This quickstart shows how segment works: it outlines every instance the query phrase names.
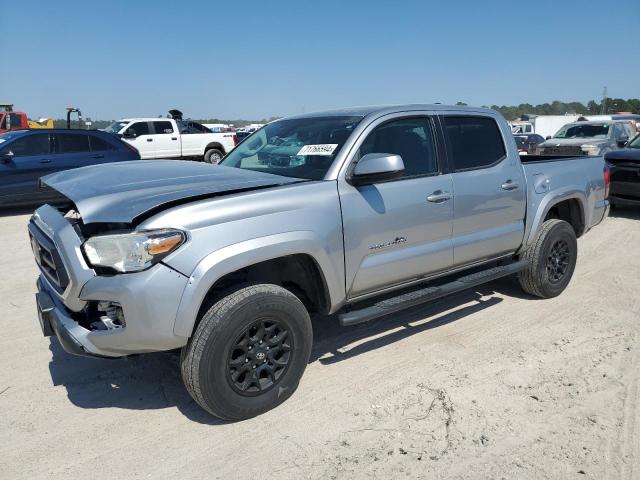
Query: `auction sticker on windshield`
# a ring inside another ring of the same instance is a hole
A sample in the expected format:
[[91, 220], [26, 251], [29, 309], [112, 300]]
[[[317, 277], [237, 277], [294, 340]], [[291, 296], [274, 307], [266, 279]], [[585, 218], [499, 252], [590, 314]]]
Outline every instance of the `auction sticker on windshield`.
[[315, 145], [305, 145], [298, 151], [297, 155], [300, 156], [306, 155], [310, 155], [331, 156], [339, 144], [317, 144]]

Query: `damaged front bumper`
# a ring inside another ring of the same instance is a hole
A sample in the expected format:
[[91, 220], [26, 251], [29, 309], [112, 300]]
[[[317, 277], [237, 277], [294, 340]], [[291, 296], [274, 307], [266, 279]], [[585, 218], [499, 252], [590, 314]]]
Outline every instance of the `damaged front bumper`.
[[[133, 354], [171, 350], [184, 346], [188, 339], [173, 333], [179, 303], [188, 281], [187, 277], [161, 263], [141, 272], [106, 276], [98, 275], [86, 264], [81, 251], [82, 240], [69, 221], [53, 208], [45, 206], [37, 210], [29, 227], [32, 245], [40, 273], [37, 283], [36, 304], [42, 331], [45, 336], [56, 335], [66, 352], [80, 355], [104, 357], [120, 357]], [[102, 305], [117, 305], [122, 321], [117, 326], [105, 316]]]

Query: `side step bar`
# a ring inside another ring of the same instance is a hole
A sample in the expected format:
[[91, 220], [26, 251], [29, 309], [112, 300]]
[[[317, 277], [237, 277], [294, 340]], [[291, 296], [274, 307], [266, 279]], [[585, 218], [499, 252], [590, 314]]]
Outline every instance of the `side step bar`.
[[436, 286], [431, 286], [416, 290], [383, 300], [360, 309], [356, 309], [343, 313], [338, 316], [341, 326], [349, 326], [367, 322], [386, 315], [393, 313], [439, 298], [485, 283], [514, 274], [526, 268], [528, 263], [525, 259], [510, 264], [491, 268], [463, 276], [449, 282]]

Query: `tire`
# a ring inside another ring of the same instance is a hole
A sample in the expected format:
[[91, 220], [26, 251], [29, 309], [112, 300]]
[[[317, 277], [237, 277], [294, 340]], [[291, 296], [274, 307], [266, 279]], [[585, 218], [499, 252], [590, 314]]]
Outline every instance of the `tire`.
[[224, 156], [222, 152], [220, 150], [213, 148], [215, 149], [210, 149], [206, 151], [204, 157], [204, 161], [208, 163], [216, 164], [220, 162]]
[[528, 267], [519, 273], [519, 282], [523, 290], [532, 295], [543, 298], [550, 298], [555, 297], [562, 293], [570, 282], [575, 268], [577, 257], [577, 242], [574, 229], [567, 221], [552, 219], [544, 222], [532, 245], [520, 257], [529, 261]]
[[[211, 414], [225, 420], [240, 420], [250, 418], [276, 407], [290, 397], [296, 389], [309, 360], [313, 338], [312, 328], [308, 312], [300, 300], [289, 291], [279, 286], [268, 284], [259, 284], [241, 288], [218, 301], [203, 314], [194, 334], [181, 353], [181, 373], [186, 388], [197, 403]], [[262, 324], [264, 336], [259, 335]]]

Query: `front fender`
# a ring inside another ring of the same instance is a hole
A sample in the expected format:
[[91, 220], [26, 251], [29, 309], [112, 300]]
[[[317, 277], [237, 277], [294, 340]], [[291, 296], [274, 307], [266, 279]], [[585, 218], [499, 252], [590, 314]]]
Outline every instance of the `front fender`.
[[200, 261], [189, 278], [178, 308], [174, 329], [176, 335], [190, 337], [201, 305], [211, 287], [217, 280], [230, 273], [261, 262], [288, 255], [301, 254], [310, 255], [316, 262], [325, 281], [332, 311], [345, 301], [344, 281], [324, 245], [312, 231], [292, 231], [248, 240], [225, 247], [211, 253]]

